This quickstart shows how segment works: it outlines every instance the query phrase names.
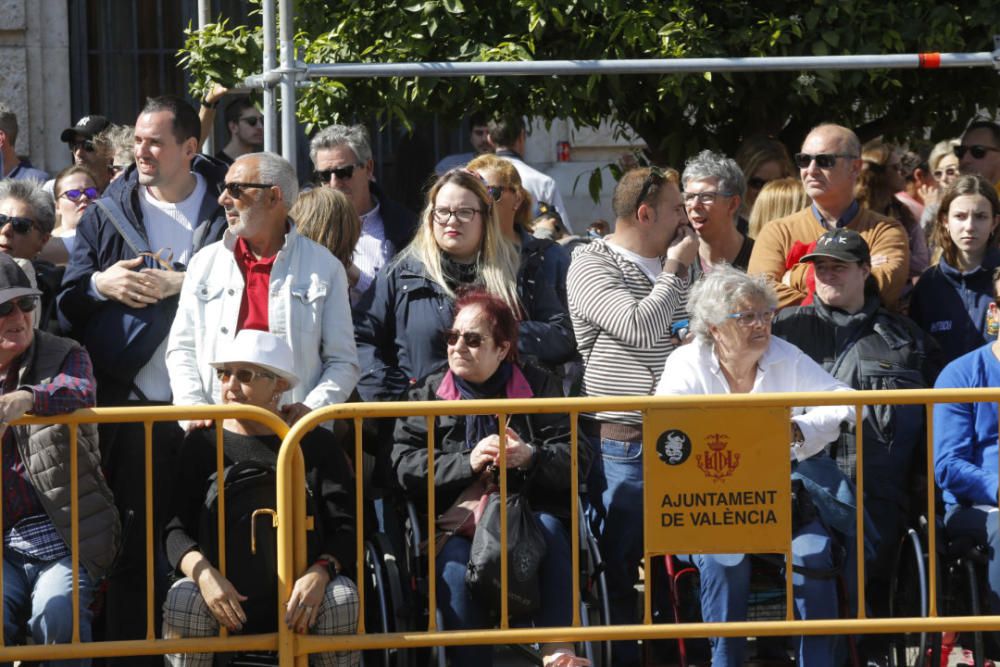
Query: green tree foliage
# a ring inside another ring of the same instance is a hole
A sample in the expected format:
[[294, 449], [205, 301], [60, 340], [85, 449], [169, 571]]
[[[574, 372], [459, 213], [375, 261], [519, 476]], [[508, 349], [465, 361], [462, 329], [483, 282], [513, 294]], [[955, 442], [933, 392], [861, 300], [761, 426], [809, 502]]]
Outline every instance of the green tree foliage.
[[[990, 51], [1000, 20], [1000, 3], [988, 1], [887, 0], [771, 0], [765, 3], [748, 0], [511, 0], [500, 4], [453, 0], [340, 0], [298, 0], [296, 21], [298, 57], [308, 63], [487, 61], [570, 59], [622, 59]], [[881, 134], [891, 138], [910, 137], [929, 126], [934, 139], [955, 135], [976, 110], [994, 112], [1000, 103], [997, 73], [985, 68], [940, 70], [898, 70], [650, 75], [321, 80], [300, 91], [299, 120], [318, 125], [372, 114], [409, 124], [433, 112], [456, 119], [473, 111], [514, 111], [548, 118], [567, 117], [582, 125], [595, 125], [604, 118], [631, 127], [647, 142], [655, 160], [676, 165], [697, 149], [715, 146], [731, 152], [742, 138], [758, 131], [780, 136], [795, 146], [810, 126], [828, 119], [858, 128], [863, 139]], [[190, 34], [182, 59], [194, 78], [194, 94], [201, 94], [212, 79], [229, 85], [260, 69], [261, 33], [220, 23]]]

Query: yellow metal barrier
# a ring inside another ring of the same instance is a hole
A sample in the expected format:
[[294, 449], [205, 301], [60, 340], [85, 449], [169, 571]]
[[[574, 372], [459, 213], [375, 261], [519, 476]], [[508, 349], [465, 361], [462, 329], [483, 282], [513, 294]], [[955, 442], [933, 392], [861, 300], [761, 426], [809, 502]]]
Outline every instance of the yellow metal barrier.
[[[70, 426], [71, 530], [73, 634], [71, 643], [55, 645], [5, 646], [0, 636], [0, 662], [55, 660], [82, 658], [221, 651], [242, 650], [278, 650], [278, 633], [239, 637], [238, 642], [226, 636], [224, 627], [219, 637], [184, 639], [155, 639], [153, 604], [154, 535], [152, 485], [152, 423], [197, 419], [215, 420], [217, 451], [217, 468], [221, 479], [223, 466], [222, 449], [222, 419], [233, 418], [252, 420], [268, 427], [283, 439], [289, 428], [278, 416], [257, 407], [237, 406], [164, 406], [133, 408], [95, 408], [62, 415], [43, 417], [26, 416], [11, 425], [65, 424]], [[146, 639], [80, 643], [79, 555], [78, 424], [143, 423], [145, 432], [145, 505], [146, 527], [145, 542], [147, 562], [146, 583], [146, 610], [147, 624]], [[219, 519], [220, 571], [225, 575], [225, 559], [224, 488], [219, 487]], [[293, 474], [297, 465], [299, 477], [303, 475], [302, 458], [300, 453], [286, 461], [286, 469]], [[3, 624], [4, 607], [0, 604], [0, 628]], [[0, 591], [3, 586], [2, 575], [3, 567], [0, 561]], [[0, 516], [2, 516], [2, 494], [0, 494]], [[291, 553], [286, 549], [286, 561]]]
[[[279, 483], [292, 489], [292, 470], [285, 466], [303, 436], [321, 423], [346, 418], [355, 423], [355, 460], [362, 460], [361, 419], [424, 416], [428, 423], [428, 553], [434, 554], [434, 446], [434, 418], [440, 416], [495, 414], [502, 425], [510, 414], [566, 413], [570, 417], [572, 462], [571, 507], [576, 505], [578, 482], [577, 447], [577, 422], [580, 415], [603, 411], [640, 411], [646, 416], [652, 411], [671, 409], [696, 412], [709, 408], [782, 408], [790, 412], [791, 408], [827, 405], [853, 405], [859, 422], [865, 405], [925, 404], [927, 415], [927, 516], [934, 517], [933, 432], [933, 405], [937, 403], [1000, 401], [1000, 389], [950, 389], [812, 393], [794, 393], [564, 399], [531, 399], [342, 404], [313, 411], [294, 425], [282, 446], [279, 462]], [[791, 620], [791, 604], [787, 620], [719, 623], [652, 624], [650, 611], [651, 587], [645, 586], [645, 618], [643, 624], [581, 628], [579, 590], [574, 586], [572, 627], [509, 629], [506, 620], [506, 596], [501, 594], [501, 628], [470, 631], [442, 631], [436, 627], [436, 581], [433, 558], [428, 558], [429, 620], [427, 632], [401, 632], [373, 635], [364, 628], [365, 604], [363, 585], [359, 585], [361, 608], [357, 635], [298, 636], [280, 627], [280, 667], [290, 667], [293, 661], [300, 665], [307, 654], [329, 651], [456, 645], [655, 639], [691, 637], [885, 633], [990, 630], [1000, 630], [1000, 616], [964, 617], [939, 617], [935, 598], [937, 555], [934, 549], [929, 550], [930, 617], [867, 619], [861, 603], [856, 618], [803, 621]], [[360, 569], [363, 563], [363, 499], [360, 481], [357, 492], [357, 559]], [[292, 504], [279, 501], [279, 531], [285, 533], [302, 524], [291, 516]], [[864, 499], [858, 492], [856, 548], [863, 554]], [[860, 427], [856, 434], [858, 489], [863, 488], [863, 441]], [[577, 516], [573, 512], [571, 536], [574, 573], [578, 566], [579, 538]], [[864, 600], [864, 558], [858, 558], [858, 600]], [[500, 483], [503, 494], [506, 490], [506, 469], [501, 446]], [[934, 520], [929, 521], [929, 544], [936, 544]], [[297, 570], [304, 568], [304, 552], [296, 550]], [[501, 568], [502, 589], [506, 590], [507, 567], [504, 561]], [[501, 553], [506, 554], [506, 531], [501, 532]], [[294, 540], [289, 533], [282, 538], [287, 544]], [[786, 553], [790, 553], [790, 531]], [[652, 553], [645, 548], [647, 562]]]
[[[280, 622], [296, 576], [306, 565], [306, 532], [304, 467], [299, 442], [304, 435], [323, 422], [349, 418], [355, 426], [355, 460], [362, 461], [361, 419], [423, 415], [428, 421], [428, 440], [433, 443], [435, 416], [497, 414], [502, 424], [510, 414], [566, 413], [571, 418], [571, 506], [575, 506], [578, 480], [576, 423], [580, 414], [609, 410], [636, 410], [644, 412], [669, 409], [697, 412], [705, 408], [761, 408], [853, 404], [860, 416], [862, 406], [881, 404], [924, 404], [928, 413], [927, 514], [934, 517], [933, 446], [933, 403], [1000, 401], [1000, 389], [946, 390], [663, 397], [624, 397], [593, 399], [538, 399], [338, 405], [311, 412], [289, 430], [275, 414], [242, 406], [102, 408], [45, 418], [26, 417], [17, 424], [141, 422], [145, 425], [146, 483], [151, 488], [153, 422], [192, 419], [217, 419], [218, 466], [221, 473], [221, 419], [237, 417], [259, 421], [284, 438], [278, 459], [278, 632], [251, 636], [226, 637], [223, 629], [219, 637], [195, 639], [156, 639], [152, 621], [152, 557], [147, 568], [147, 637], [141, 640], [79, 643], [77, 456], [75, 428], [71, 441], [70, 465], [73, 482], [72, 528], [74, 633], [72, 643], [59, 645], [0, 647], [0, 661], [42, 660], [240, 650], [275, 650], [283, 667], [304, 663], [308, 654], [326, 651], [494, 643], [520, 643], [723, 636], [754, 636], [804, 634], [838, 634], [989, 630], [1000, 630], [1000, 617], [938, 617], [937, 600], [932, 593], [929, 618], [866, 619], [862, 605], [854, 619], [682, 624], [653, 624], [649, 613], [640, 625], [581, 627], [579, 590], [573, 586], [573, 625], [563, 628], [510, 629], [504, 620], [500, 628], [471, 631], [440, 631], [434, 619], [437, 605], [433, 558], [428, 559], [430, 620], [427, 631], [372, 635], [365, 630], [365, 586], [358, 581], [361, 600], [358, 633], [346, 636], [298, 636]], [[357, 560], [360, 570], [364, 562], [364, 493], [360, 482], [357, 486]], [[434, 553], [434, 456], [430, 446], [428, 491], [429, 553]], [[146, 550], [152, 554], [152, 497], [146, 494]], [[571, 512], [573, 569], [576, 573], [579, 548], [578, 518]], [[936, 591], [936, 552], [929, 549], [929, 591]], [[863, 553], [863, 499], [858, 495], [858, 552]], [[857, 437], [858, 483], [863, 485], [863, 444], [859, 428]], [[863, 559], [859, 559], [859, 599], [864, 599]], [[506, 470], [501, 447], [501, 489], [506, 493]], [[936, 541], [934, 521], [929, 522], [930, 544]], [[507, 565], [501, 567], [502, 586], [506, 587]], [[645, 604], [648, 611], [652, 591], [647, 585]], [[224, 531], [220, 536], [220, 552], [224, 553]], [[506, 531], [500, 537], [506, 554]], [[506, 595], [501, 598], [506, 613]]]

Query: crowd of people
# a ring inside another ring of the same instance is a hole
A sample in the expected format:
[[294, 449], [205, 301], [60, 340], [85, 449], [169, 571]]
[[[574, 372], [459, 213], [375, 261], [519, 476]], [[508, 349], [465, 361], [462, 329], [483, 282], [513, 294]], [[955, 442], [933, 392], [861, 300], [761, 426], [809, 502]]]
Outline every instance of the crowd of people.
[[[597, 220], [575, 237], [554, 180], [524, 162], [525, 124], [518, 116], [470, 118], [472, 153], [449, 156], [438, 165], [418, 214], [393, 201], [376, 181], [370, 136], [363, 126], [332, 125], [315, 132], [308, 151], [315, 171], [303, 179], [283, 157], [262, 151], [262, 114], [252, 101], [236, 97], [224, 109], [230, 139], [214, 158], [198, 151], [224, 91], [213, 93], [199, 113], [177, 96], [150, 98], [131, 127], [88, 115], [61, 135], [74, 160], [52, 180], [13, 153], [17, 117], [0, 104], [0, 418], [3, 435], [5, 641], [64, 642], [72, 636], [67, 425], [6, 426], [27, 412], [45, 416], [93, 406], [247, 404], [294, 423], [313, 410], [340, 403], [578, 396], [594, 397], [995, 386], [1000, 380], [1000, 249], [1000, 125], [979, 119], [923, 156], [877, 139], [863, 145], [851, 129], [827, 122], [810, 130], [794, 154], [773, 137], [749, 137], [732, 158], [708, 149], [691, 156], [681, 169], [640, 165], [622, 174], [611, 199], [614, 221]], [[282, 621], [298, 632], [351, 633], [357, 625], [359, 572], [354, 547], [357, 484], [389, 535], [399, 503], [412, 502], [426, 519], [429, 445], [435, 450], [438, 603], [447, 629], [486, 627], [497, 613], [465, 585], [473, 536], [460, 509], [488, 494], [502, 458], [512, 487], [529, 496], [545, 541], [539, 603], [526, 622], [555, 627], [572, 622], [569, 519], [570, 424], [567, 415], [518, 415], [503, 425], [492, 415], [438, 417], [431, 438], [424, 416], [364, 422], [365, 461], [354, 461], [353, 439], [333, 423], [315, 429], [302, 442], [316, 529]], [[229, 418], [218, 441], [211, 421], [161, 422], [153, 426], [153, 487], [146, 490], [143, 424], [80, 426], [81, 638], [142, 639], [150, 622], [167, 638], [271, 630], [277, 589], [237, 552], [222, 575], [208, 499], [246, 474], [272, 475], [280, 439], [255, 422]], [[885, 615], [896, 544], [919, 508], [925, 421], [921, 406], [874, 406], [857, 416], [852, 407], [793, 409], [787, 441], [797, 496], [793, 541], [795, 612], [802, 619], [839, 615], [835, 578], [809, 573], [836, 571], [845, 580], [844, 607]], [[612, 623], [637, 623], [636, 585], [643, 559], [643, 417], [638, 411], [612, 410], [581, 415], [578, 458], [586, 511], [606, 563]], [[990, 609], [1000, 613], [1000, 529], [997, 525], [997, 407], [994, 402], [935, 406], [933, 463], [948, 531], [989, 545]], [[701, 570], [701, 614], [708, 621], [746, 619], [751, 557], [745, 554], [674, 555]], [[842, 637], [804, 637], [795, 648], [803, 665], [838, 665], [845, 659]], [[712, 640], [713, 665], [743, 664], [746, 641]], [[569, 643], [540, 646], [545, 666], [585, 665]], [[451, 647], [453, 665], [490, 664], [492, 652], [481, 647]], [[616, 666], [640, 664], [639, 644], [621, 640], [612, 649]], [[864, 553], [854, 553], [857, 493], [867, 509]], [[313, 655], [319, 664], [357, 665], [356, 651]], [[153, 495], [154, 562], [145, 549], [147, 492]], [[864, 436], [864, 488], [857, 490], [857, 428]], [[154, 619], [146, 619], [146, 566], [153, 566]], [[856, 560], [865, 561], [867, 600], [857, 600]], [[170, 664], [209, 664], [208, 654], [175, 654]], [[221, 441], [226, 475], [217, 479], [217, 446]], [[871, 661], [880, 659], [878, 642], [862, 643]], [[99, 618], [89, 604], [101, 590]]]

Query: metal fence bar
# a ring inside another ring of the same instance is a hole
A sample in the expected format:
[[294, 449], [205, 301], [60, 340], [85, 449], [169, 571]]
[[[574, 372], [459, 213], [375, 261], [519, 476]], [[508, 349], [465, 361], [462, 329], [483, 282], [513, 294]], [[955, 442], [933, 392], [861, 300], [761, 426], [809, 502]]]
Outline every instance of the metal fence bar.
[[72, 616], [73, 628], [71, 642], [80, 643], [80, 611], [79, 586], [80, 582], [79, 571], [80, 567], [79, 558], [79, 465], [78, 438], [78, 428], [71, 427], [69, 440], [70, 456], [70, 501], [71, 535], [70, 543], [71, 555], [72, 599]]
[[864, 445], [863, 438], [864, 404], [858, 403], [854, 405], [855, 415], [856, 481], [856, 538], [855, 542], [856, 556], [857, 598], [857, 618], [862, 619], [866, 618], [865, 590], [865, 551], [864, 518], [865, 514], [863, 453]]
[[509, 625], [509, 602], [508, 587], [509, 575], [508, 548], [509, 539], [508, 530], [508, 479], [506, 446], [507, 442], [506, 428], [507, 424], [507, 415], [502, 412], [498, 414], [499, 456], [497, 463], [499, 469], [500, 521], [500, 629], [507, 629]]
[[925, 407], [926, 439], [926, 467], [928, 534], [928, 579], [929, 617], [938, 617], [937, 582], [938, 567], [937, 562], [936, 501], [936, 488], [934, 474], [933, 439], [934, 425], [933, 404], [928, 403]]
[[580, 541], [580, 514], [579, 510], [580, 504], [579, 484], [578, 427], [579, 414], [575, 412], [570, 412], [570, 459], [571, 463], [569, 500], [570, 506], [570, 527], [572, 587], [572, 607], [573, 611], [572, 622], [573, 627], [581, 626], [579, 577], [580, 569], [579, 559]]
[[146, 578], [146, 639], [152, 641], [155, 637], [155, 620], [154, 607], [155, 595], [154, 591], [155, 553], [154, 549], [153, 476], [152, 470], [153, 464], [152, 421], [147, 420], [143, 422], [144, 430], [144, 475], [145, 479], [144, 498], [145, 526]]
[[[364, 526], [364, 480], [363, 421], [359, 416], [353, 419], [354, 437], [354, 449], [355, 471], [361, 470], [361, 475], [356, 475], [355, 493], [356, 521], [356, 526]], [[367, 603], [364, 582], [365, 544], [364, 531], [359, 529], [356, 533], [355, 556], [357, 565], [358, 579], [359, 610], [364, 610]], [[357, 628], [357, 634], [366, 634], [365, 614], [359, 612]]]

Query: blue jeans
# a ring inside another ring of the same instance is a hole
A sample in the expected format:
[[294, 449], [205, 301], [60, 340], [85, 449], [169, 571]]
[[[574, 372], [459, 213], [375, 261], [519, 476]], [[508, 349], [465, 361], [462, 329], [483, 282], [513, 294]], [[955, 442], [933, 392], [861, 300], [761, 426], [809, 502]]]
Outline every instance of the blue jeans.
[[[26, 627], [35, 644], [69, 643], [72, 639], [73, 629], [72, 594], [72, 571], [71, 558], [67, 556], [57, 561], [43, 562], [5, 548], [3, 566], [4, 588], [4, 637], [6, 645], [14, 645], [23, 641]], [[88, 574], [82, 564], [79, 569], [80, 581], [80, 638], [83, 643], [91, 640], [91, 605], [93, 588]], [[52, 666], [89, 665], [90, 659], [48, 662]]]
[[987, 573], [990, 591], [989, 596], [989, 610], [995, 614], [1000, 613], [1000, 512], [994, 507], [984, 505], [964, 506], [953, 505], [947, 508], [945, 519], [945, 527], [949, 538], [965, 535], [972, 536], [978, 543], [986, 545], [988, 549], [988, 558]]
[[[548, 513], [536, 512], [548, 550], [539, 571], [541, 606], [533, 619], [535, 627], [550, 627], [567, 626], [572, 623], [572, 588], [574, 576], [569, 565], [571, 561], [570, 537], [566, 528], [558, 518]], [[491, 626], [490, 615], [471, 596], [464, 580], [471, 548], [471, 540], [458, 536], [451, 536], [440, 551], [436, 560], [438, 583], [438, 606], [443, 618], [444, 629], [481, 629]], [[492, 662], [493, 646], [454, 646], [446, 649], [454, 667], [488, 667]]]
[[[600, 438], [601, 456], [595, 456], [588, 482], [593, 514], [592, 521], [594, 531], [599, 537], [600, 548], [606, 571], [612, 624], [633, 624], [638, 622], [636, 585], [638, 577], [638, 568], [643, 555], [643, 474], [641, 441], [622, 441]], [[633, 641], [613, 642], [614, 665], [630, 665], [639, 663], [638, 644]]]
[[[746, 621], [750, 582], [751, 565], [748, 556], [740, 554], [703, 555], [678, 556], [679, 560], [693, 564], [700, 570], [702, 615], [705, 622]], [[836, 579], [804, 576], [795, 572], [793, 576], [793, 593], [796, 615], [799, 619], [828, 619], [838, 617], [838, 601]], [[794, 565], [827, 570], [833, 566], [834, 541], [818, 521], [812, 521], [797, 532], [792, 540], [793, 560]], [[833, 636], [804, 636], [800, 638], [798, 664], [809, 667], [837, 665], [835, 656], [840, 638]], [[744, 664], [745, 638], [739, 637], [711, 638], [713, 667], [735, 666]], [[851, 570], [844, 573], [850, 577]]]

